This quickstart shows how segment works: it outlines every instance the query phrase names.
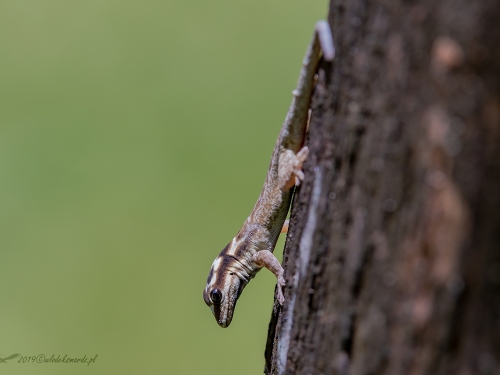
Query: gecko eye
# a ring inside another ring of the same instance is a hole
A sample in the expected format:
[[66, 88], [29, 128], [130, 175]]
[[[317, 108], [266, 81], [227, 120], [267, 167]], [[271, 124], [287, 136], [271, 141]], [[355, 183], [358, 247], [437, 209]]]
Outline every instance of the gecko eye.
[[221, 302], [222, 300], [222, 292], [217, 289], [213, 289], [210, 293], [210, 297], [213, 303], [217, 304]]

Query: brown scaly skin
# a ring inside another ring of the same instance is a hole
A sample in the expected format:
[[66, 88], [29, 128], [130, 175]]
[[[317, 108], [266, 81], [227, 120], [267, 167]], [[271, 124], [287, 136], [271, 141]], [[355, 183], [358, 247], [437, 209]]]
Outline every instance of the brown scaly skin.
[[330, 28], [325, 21], [319, 21], [316, 25], [316, 32], [305, 56], [297, 88], [293, 93], [294, 97], [274, 149], [266, 179], [260, 195], [251, 213], [236, 236], [221, 252], [212, 265], [203, 294], [205, 302], [211, 309], [220, 327], [227, 327], [231, 322], [236, 303], [243, 289], [262, 267], [266, 267], [278, 278], [278, 300], [281, 305], [284, 301], [283, 288], [285, 284], [283, 269], [276, 258], [272, 253], [284, 224], [295, 186], [305, 177], [301, 169], [308, 153], [308, 147], [303, 147], [306, 131], [309, 107], [314, 85], [314, 77], [322, 48], [325, 60], [333, 61], [334, 49]]

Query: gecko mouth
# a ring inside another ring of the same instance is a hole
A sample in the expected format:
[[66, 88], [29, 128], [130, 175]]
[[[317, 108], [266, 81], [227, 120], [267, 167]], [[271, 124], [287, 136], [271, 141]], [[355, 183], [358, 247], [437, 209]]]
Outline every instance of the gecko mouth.
[[[233, 311], [231, 308], [227, 308], [222, 311], [221, 311], [220, 307], [223, 307], [219, 305], [219, 312], [217, 308], [218, 307], [214, 307], [214, 313], [217, 323], [220, 327], [225, 328], [229, 326], [232, 320]], [[233, 308], [234, 310], [234, 305]]]
[[243, 283], [239, 282], [238, 285], [232, 286], [229, 289], [225, 299], [221, 305], [214, 305], [214, 315], [219, 326], [223, 328], [227, 328], [230, 324], [233, 316], [236, 303], [242, 288], [241, 287]]
[[231, 321], [219, 321], [218, 323], [220, 327], [225, 328], [227, 328], [229, 326], [230, 322]]

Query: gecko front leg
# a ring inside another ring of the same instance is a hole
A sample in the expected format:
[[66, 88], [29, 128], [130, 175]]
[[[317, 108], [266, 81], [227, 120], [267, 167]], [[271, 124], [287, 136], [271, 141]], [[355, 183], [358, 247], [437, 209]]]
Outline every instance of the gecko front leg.
[[278, 300], [281, 306], [283, 305], [284, 299], [283, 288], [285, 285], [284, 270], [278, 260], [273, 253], [268, 250], [262, 250], [255, 253], [252, 257], [252, 261], [259, 267], [264, 267], [271, 271], [275, 275], [277, 279], [278, 287], [277, 289], [278, 293]]

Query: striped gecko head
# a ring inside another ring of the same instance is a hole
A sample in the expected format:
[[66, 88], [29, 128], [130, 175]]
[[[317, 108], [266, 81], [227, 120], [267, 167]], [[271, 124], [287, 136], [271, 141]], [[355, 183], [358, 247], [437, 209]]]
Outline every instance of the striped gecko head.
[[215, 260], [212, 265], [203, 294], [205, 302], [210, 308], [219, 326], [226, 328], [231, 323], [236, 303], [242, 291], [252, 277], [247, 266], [246, 267], [233, 256], [224, 254], [224, 250]]

